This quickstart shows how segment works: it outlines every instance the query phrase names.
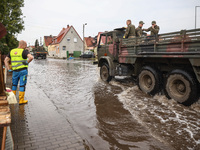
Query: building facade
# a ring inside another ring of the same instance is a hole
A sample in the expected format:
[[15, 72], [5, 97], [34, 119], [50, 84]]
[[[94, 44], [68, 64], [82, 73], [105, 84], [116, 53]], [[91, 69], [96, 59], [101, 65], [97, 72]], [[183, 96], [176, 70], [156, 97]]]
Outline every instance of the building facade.
[[73, 26], [67, 26], [67, 28], [63, 28], [60, 32], [56, 38], [54, 38], [52, 44], [49, 45], [48, 48], [49, 55], [53, 57], [65, 58], [69, 56], [70, 55], [74, 55], [75, 52], [79, 52], [81, 53], [83, 49], [83, 42], [81, 38], [74, 28]]
[[44, 46], [45, 50], [48, 50], [48, 46], [52, 43], [54, 38], [56, 38], [56, 36], [49, 35], [51, 36], [44, 36], [43, 48]]
[[95, 41], [94, 37], [88, 36], [90, 37], [84, 37], [85, 46], [85, 50], [88, 50], [93, 51], [94, 50], [96, 45], [96, 41]]

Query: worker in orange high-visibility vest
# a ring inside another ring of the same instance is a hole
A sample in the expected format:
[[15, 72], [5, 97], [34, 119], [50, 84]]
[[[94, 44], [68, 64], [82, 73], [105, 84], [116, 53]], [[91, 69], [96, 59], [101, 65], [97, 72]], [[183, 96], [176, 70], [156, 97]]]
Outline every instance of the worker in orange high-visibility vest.
[[[25, 41], [21, 40], [20, 42], [19, 40], [19, 44], [18, 48], [12, 49], [5, 59], [5, 65], [9, 72], [13, 72], [12, 79], [12, 90], [15, 95], [16, 95], [17, 86], [19, 81], [20, 81], [19, 96], [19, 104], [24, 104], [28, 102], [28, 100], [24, 100], [25, 92], [25, 87], [27, 82], [28, 68], [28, 64], [33, 60], [33, 56], [30, 54], [28, 50], [25, 50], [26, 46], [27, 48], [27, 44]], [[11, 59], [11, 61], [12, 71], [9, 66], [9, 62]]]

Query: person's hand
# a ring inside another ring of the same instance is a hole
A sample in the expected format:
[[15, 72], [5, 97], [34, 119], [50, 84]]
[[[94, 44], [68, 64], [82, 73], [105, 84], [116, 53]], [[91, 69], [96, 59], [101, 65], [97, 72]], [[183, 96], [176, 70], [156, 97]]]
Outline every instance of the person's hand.
[[28, 65], [28, 61], [22, 63], [25, 65]]
[[8, 72], [11, 73], [14, 71], [10, 69], [9, 68]]

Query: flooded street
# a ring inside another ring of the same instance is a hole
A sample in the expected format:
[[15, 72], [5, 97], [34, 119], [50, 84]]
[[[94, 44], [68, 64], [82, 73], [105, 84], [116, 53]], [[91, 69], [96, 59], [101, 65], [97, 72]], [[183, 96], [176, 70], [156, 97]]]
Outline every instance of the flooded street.
[[[165, 96], [161, 96], [157, 95], [153, 97], [147, 95], [141, 92], [135, 84], [134, 80], [130, 78], [120, 77], [113, 79], [109, 84], [101, 81], [99, 74], [99, 69], [92, 61], [86, 60], [68, 60], [49, 59], [45, 60], [34, 60], [29, 66], [29, 72], [27, 88], [31, 89], [32, 84], [39, 90], [43, 91], [48, 98], [54, 105], [59, 113], [66, 119], [85, 142], [89, 149], [105, 150], [110, 149], [123, 149], [121, 150], [144, 149], [171, 150], [175, 149], [186, 150], [200, 149], [200, 103], [198, 102], [189, 107], [178, 104], [172, 100], [167, 100]], [[27, 92], [27, 98], [31, 101], [35, 101]], [[32, 94], [36, 94], [33, 89]]]

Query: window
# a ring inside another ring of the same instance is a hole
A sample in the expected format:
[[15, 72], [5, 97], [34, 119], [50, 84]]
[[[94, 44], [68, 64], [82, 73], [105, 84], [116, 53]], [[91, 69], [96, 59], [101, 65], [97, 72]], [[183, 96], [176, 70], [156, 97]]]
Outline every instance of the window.
[[68, 36], [67, 41], [70, 41], [70, 37], [69, 38]]
[[73, 31], [70, 32], [73, 33]]
[[113, 41], [112, 36], [107, 35], [107, 39], [106, 40], [107, 44], [113, 44]]
[[66, 46], [63, 46], [63, 50], [66, 50]]
[[105, 45], [106, 41], [106, 36], [104, 35], [102, 35], [100, 36], [99, 45]]
[[77, 43], [77, 38], [74, 38], [74, 43]]

